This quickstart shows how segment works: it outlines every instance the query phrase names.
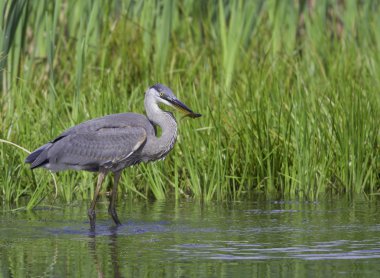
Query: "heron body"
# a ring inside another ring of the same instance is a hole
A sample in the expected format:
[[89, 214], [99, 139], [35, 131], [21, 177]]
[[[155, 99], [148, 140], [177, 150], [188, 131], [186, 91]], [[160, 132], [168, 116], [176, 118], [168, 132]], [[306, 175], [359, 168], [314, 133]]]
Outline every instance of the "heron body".
[[[87, 121], [68, 129], [53, 140], [37, 149], [26, 158], [25, 162], [30, 164], [31, 169], [42, 167], [55, 171], [60, 171], [68, 169], [92, 171], [99, 173], [95, 194], [88, 212], [91, 228], [95, 227], [95, 205], [105, 175], [109, 172], [114, 172], [114, 185], [112, 191], [109, 212], [116, 224], [120, 224], [115, 207], [117, 187], [121, 172], [125, 168], [143, 162], [147, 162], [164, 158], [174, 146], [177, 135], [177, 123], [172, 113], [162, 110], [158, 104], [162, 103], [176, 108], [185, 112], [188, 116], [195, 118], [201, 115], [194, 112], [176, 98], [169, 88], [161, 84], [157, 84], [146, 90], [144, 102], [147, 116], [131, 113], [113, 114]], [[157, 137], [156, 125], [162, 129], [161, 137]]]

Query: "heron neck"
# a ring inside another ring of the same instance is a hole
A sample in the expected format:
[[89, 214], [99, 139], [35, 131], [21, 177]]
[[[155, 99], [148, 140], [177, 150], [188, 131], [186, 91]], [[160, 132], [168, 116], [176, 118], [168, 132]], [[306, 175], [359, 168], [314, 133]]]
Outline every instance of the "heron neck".
[[171, 114], [160, 109], [160, 108], [154, 99], [146, 96], [145, 101], [145, 107], [148, 119], [154, 124], [159, 126], [162, 130], [161, 137], [155, 137], [148, 139], [151, 140], [150, 144], [146, 144], [147, 148], [153, 148], [149, 151], [150, 155], [154, 153], [156, 158], [163, 158], [173, 147], [176, 140], [177, 134], [177, 124], [175, 118]]

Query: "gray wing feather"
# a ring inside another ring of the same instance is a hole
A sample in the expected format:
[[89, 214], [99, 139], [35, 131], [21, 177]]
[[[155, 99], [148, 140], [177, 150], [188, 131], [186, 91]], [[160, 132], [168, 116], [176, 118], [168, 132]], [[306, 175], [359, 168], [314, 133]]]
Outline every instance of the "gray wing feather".
[[112, 127], [116, 128], [128, 126], [138, 127], [142, 127], [146, 130], [147, 134], [155, 135], [155, 131], [153, 126], [150, 122], [146, 116], [140, 114], [130, 113], [121, 113], [119, 114], [113, 114], [109, 115], [99, 118], [92, 119], [88, 121], [82, 123], [70, 128], [61, 134], [57, 139], [61, 138], [60, 137], [75, 133], [83, 133], [98, 130], [102, 128], [112, 128]]
[[63, 138], [52, 145], [48, 151], [47, 156], [50, 164], [54, 169], [53, 165], [62, 166], [72, 166], [79, 169], [98, 168], [100, 167], [111, 168], [123, 163], [124, 168], [135, 161], [128, 161], [129, 157], [145, 143], [147, 135], [144, 129], [140, 127], [127, 127], [120, 128], [103, 128], [96, 131], [91, 131], [83, 133], [74, 133]]
[[145, 144], [148, 135], [155, 135], [155, 131], [154, 127], [147, 118], [143, 115], [132, 113], [123, 113], [121, 114], [114, 114], [84, 122], [65, 131], [55, 139], [36, 150], [26, 158], [26, 162], [31, 164], [31, 168], [44, 167], [48, 168], [54, 171], [64, 170], [69, 168], [93, 171], [98, 171], [99, 167], [116, 168], [120, 169], [139, 162], [138, 157], [135, 152]]

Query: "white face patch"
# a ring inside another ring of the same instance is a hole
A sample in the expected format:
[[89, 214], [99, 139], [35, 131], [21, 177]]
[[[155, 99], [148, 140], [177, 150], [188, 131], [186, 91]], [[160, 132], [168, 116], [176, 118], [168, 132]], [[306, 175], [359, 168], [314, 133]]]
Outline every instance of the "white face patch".
[[173, 107], [173, 104], [172, 104], [168, 101], [160, 97], [160, 93], [156, 90], [152, 88], [153, 89], [149, 89], [154, 92], [151, 93], [153, 94], [155, 99], [157, 103], [162, 103], [168, 106]]
[[[162, 92], [161, 93], [154, 88], [150, 88], [146, 93], [145, 100], [145, 107], [149, 107], [150, 108], [146, 110], [147, 112], [148, 118], [150, 117], [154, 120], [156, 116], [152, 114], [154, 114], [161, 113], [167, 106], [170, 107], [176, 108], [174, 104], [170, 103], [171, 102], [159, 96], [163, 93], [170, 98], [174, 98], [175, 100], [175, 96], [173, 94]], [[160, 105], [163, 104], [165, 105]]]
[[173, 104], [172, 104], [166, 100], [162, 99], [163, 98], [158, 97], [157, 101], [171, 107], [173, 107]]

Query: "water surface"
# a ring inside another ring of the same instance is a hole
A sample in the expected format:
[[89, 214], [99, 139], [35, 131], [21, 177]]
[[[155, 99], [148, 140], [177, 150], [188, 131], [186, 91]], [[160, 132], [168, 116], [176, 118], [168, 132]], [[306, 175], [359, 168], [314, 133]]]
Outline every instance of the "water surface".
[[321, 202], [273, 201], [254, 201], [215, 203], [204, 203], [192, 201], [170, 202], [141, 202], [127, 201], [119, 202], [118, 212], [123, 225], [116, 228], [107, 214], [107, 201], [101, 202], [97, 208], [97, 224], [95, 233], [89, 230], [89, 223], [86, 217], [87, 204], [52, 208], [41, 207], [31, 212], [3, 212], [0, 217], [0, 277], [7, 277], [151, 277], [261, 277], [265, 276], [304, 277], [346, 277], [363, 276], [374, 277], [380, 272], [380, 204], [378, 200], [350, 201], [342, 199]]

